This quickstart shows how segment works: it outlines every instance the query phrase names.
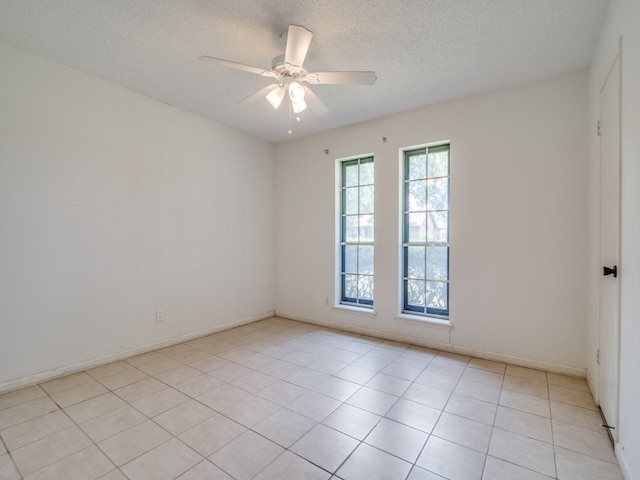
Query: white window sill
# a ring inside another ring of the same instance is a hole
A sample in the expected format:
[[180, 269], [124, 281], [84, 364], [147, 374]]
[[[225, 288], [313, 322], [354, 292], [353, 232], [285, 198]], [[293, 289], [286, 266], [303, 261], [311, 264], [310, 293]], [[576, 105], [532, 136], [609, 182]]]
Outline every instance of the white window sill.
[[450, 331], [453, 327], [453, 325], [448, 319], [444, 318], [433, 317], [414, 315], [404, 313], [394, 316], [394, 319], [398, 321], [407, 323], [416, 324], [433, 328], [441, 329]]
[[338, 304], [331, 307], [332, 310], [337, 311], [343, 313], [349, 313], [369, 317], [374, 317], [378, 314], [375, 310], [367, 308], [362, 307], [358, 307]]

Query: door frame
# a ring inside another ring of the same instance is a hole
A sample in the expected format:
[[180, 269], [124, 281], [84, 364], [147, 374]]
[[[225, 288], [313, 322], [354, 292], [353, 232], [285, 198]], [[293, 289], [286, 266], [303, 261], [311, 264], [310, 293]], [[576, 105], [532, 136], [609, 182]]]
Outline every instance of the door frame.
[[[618, 145], [618, 189], [617, 194], [618, 198], [617, 225], [618, 235], [616, 248], [617, 252], [617, 263], [619, 271], [622, 262], [621, 253], [621, 240], [622, 226], [621, 222], [622, 200], [622, 68], [622, 37], [620, 37], [615, 55], [604, 81], [599, 91], [599, 119], [598, 130], [600, 130], [600, 123], [602, 119], [602, 94], [615, 68], [617, 68], [619, 76], [618, 83], [618, 121], [619, 129], [617, 141]], [[598, 283], [598, 371], [597, 394], [599, 407], [603, 397], [602, 392], [603, 387], [602, 374], [600, 363], [600, 348], [602, 344], [602, 330], [603, 320], [601, 296], [602, 292], [601, 282], [603, 273], [601, 269], [604, 265], [602, 255], [602, 199], [603, 195], [602, 180], [603, 157], [602, 152], [602, 137], [599, 135], [599, 194], [598, 245], [599, 273], [600, 277]], [[617, 303], [615, 323], [617, 328], [615, 343], [616, 350], [614, 354], [615, 378], [616, 387], [614, 405], [615, 411], [614, 418], [606, 419], [600, 407], [600, 412], [604, 420], [615, 425], [615, 430], [606, 428], [613, 445], [617, 443], [619, 428], [620, 380], [621, 317], [620, 315], [622, 274], [617, 276], [617, 297], [614, 301]]]

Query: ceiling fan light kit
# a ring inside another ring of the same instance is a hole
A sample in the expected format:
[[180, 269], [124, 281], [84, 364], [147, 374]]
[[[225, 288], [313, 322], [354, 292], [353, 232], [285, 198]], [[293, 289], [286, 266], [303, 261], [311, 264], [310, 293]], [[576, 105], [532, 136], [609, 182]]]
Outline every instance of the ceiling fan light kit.
[[[288, 29], [287, 38], [284, 55], [278, 55], [273, 59], [271, 69], [267, 70], [257, 67], [219, 58], [207, 56], [198, 57], [202, 61], [216, 64], [226, 67], [244, 71], [275, 79], [277, 83], [269, 85], [241, 101], [250, 101], [260, 98], [265, 98], [273, 108], [277, 110], [283, 102], [286, 93], [289, 100], [289, 112], [293, 111], [297, 115], [296, 119], [300, 121], [299, 113], [304, 111], [309, 107], [319, 115], [329, 110], [325, 105], [305, 83], [315, 85], [319, 84], [334, 85], [340, 84], [363, 85], [372, 85], [377, 78], [373, 71], [310, 72], [304, 63], [309, 48], [313, 33], [302, 26], [290, 25]], [[289, 134], [293, 133], [289, 127]]]

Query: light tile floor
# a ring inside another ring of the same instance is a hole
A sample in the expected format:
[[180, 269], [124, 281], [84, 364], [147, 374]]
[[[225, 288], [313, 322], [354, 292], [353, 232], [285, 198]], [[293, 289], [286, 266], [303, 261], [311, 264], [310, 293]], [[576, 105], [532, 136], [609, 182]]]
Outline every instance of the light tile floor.
[[270, 479], [417, 480], [530, 479], [622, 479], [621, 473], [585, 380], [372, 338], [278, 318], [273, 318], [0, 395], [0, 479], [104, 479], [261, 480]]

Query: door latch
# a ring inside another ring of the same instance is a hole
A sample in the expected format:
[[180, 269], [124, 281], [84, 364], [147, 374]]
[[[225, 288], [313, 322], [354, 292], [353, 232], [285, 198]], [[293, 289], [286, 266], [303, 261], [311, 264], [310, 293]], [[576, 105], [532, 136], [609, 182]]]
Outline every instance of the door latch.
[[616, 278], [617, 276], [617, 266], [613, 266], [612, 268], [604, 266], [603, 269], [603, 275], [606, 276], [613, 274], [613, 277]]

